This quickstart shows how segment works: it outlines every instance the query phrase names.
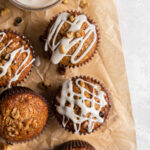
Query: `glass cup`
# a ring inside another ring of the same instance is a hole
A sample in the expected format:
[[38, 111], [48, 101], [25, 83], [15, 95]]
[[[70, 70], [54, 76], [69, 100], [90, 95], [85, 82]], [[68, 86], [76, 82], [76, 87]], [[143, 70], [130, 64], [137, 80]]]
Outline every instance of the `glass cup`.
[[33, 11], [37, 11], [42, 10], [53, 7], [59, 3], [60, 2], [62, 1], [60, 0], [43, 0], [43, 4], [42, 5], [42, 0], [37, 0], [37, 4], [35, 6], [36, 0], [32, 0], [35, 2], [33, 4], [32, 2], [32, 6], [30, 2], [29, 4], [23, 2], [23, 0], [22, 1], [21, 3], [21, 0], [8, 0], [17, 7], [21, 8], [22, 9]]

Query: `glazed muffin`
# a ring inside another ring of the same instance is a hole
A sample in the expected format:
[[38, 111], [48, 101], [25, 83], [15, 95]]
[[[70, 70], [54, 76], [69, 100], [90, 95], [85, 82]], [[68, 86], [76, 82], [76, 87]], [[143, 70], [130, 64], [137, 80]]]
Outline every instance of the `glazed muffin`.
[[62, 65], [66, 67], [67, 66], [71, 67], [78, 66], [88, 61], [94, 54], [98, 45], [99, 35], [98, 37], [98, 32], [95, 25], [92, 20], [88, 18], [85, 14], [81, 14], [77, 12], [64, 12], [60, 14], [59, 14], [54, 18], [53, 18], [49, 24], [47, 31], [46, 29], [46, 34], [45, 51], [49, 51], [51, 54], [51, 62], [54, 64], [58, 64]]
[[31, 90], [27, 88], [23, 87], [13, 87], [3, 92], [1, 96], [0, 97], [0, 136], [6, 140], [7, 141], [12, 143], [15, 142], [19, 142], [26, 141], [32, 139], [38, 135], [42, 132], [47, 122], [48, 118], [48, 108], [44, 98], [41, 97]]
[[69, 141], [62, 144], [55, 149], [56, 150], [95, 150], [95, 149], [92, 145], [85, 141], [77, 140], [71, 140], [73, 141]]
[[6, 87], [6, 86], [10, 87], [19, 83], [28, 75], [31, 70], [32, 65], [35, 59], [33, 57], [33, 53], [32, 55], [33, 50], [31, 45], [30, 45], [28, 40], [23, 36], [21, 36], [18, 34], [14, 32], [4, 30], [6, 31], [0, 31], [0, 87]]
[[54, 105], [55, 115], [59, 123], [66, 129], [73, 132], [73, 133], [82, 134], [90, 133], [102, 126], [103, 124], [106, 120], [108, 116], [110, 109], [111, 105], [110, 102], [111, 98], [109, 93], [106, 89], [102, 83], [89, 77], [74, 77], [76, 78], [69, 79], [64, 82], [62, 86], [58, 91]]

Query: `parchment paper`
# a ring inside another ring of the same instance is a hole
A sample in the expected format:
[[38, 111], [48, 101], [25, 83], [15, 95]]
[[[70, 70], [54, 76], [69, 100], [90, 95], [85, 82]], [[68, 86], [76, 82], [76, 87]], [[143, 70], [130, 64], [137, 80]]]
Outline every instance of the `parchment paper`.
[[[113, 98], [112, 105], [112, 110], [109, 118], [102, 128], [95, 132], [91, 134], [85, 136], [75, 135], [66, 131], [58, 124], [56, 120], [52, 115], [46, 129], [41, 136], [27, 143], [17, 144], [8, 147], [9, 150], [52, 150], [54, 146], [69, 140], [76, 139], [80, 139], [88, 141], [98, 150], [136, 150], [136, 139], [135, 128], [133, 119], [130, 99], [127, 78], [126, 74], [123, 54], [119, 29], [118, 23], [118, 19], [115, 2], [114, 0], [87, 0], [89, 4], [89, 8], [81, 9], [79, 7], [79, 0], [70, 0], [67, 5], [60, 4], [53, 8], [49, 9], [45, 11], [35, 12], [27, 12], [19, 9], [13, 6], [6, 0], [0, 0], [0, 5], [7, 7], [11, 9], [11, 14], [4, 17], [0, 17], [0, 29], [6, 29], [10, 28], [19, 32], [27, 36], [32, 42], [35, 48], [36, 53], [40, 56], [41, 61], [41, 65], [38, 67], [34, 67], [31, 74], [27, 80], [20, 85], [26, 86], [32, 89], [46, 97], [48, 101], [52, 101], [55, 92], [59, 85], [66, 79], [73, 76], [80, 75], [87, 75], [102, 81], [111, 92]], [[43, 50], [40, 42], [39, 41], [39, 36], [42, 35], [51, 17], [64, 10], [78, 10], [84, 12], [93, 18], [99, 27], [101, 32], [101, 42], [100, 47], [98, 52], [91, 61], [87, 64], [81, 67], [73, 69], [67, 69], [66, 75], [60, 76], [56, 71], [56, 66], [50, 63], [49, 59], [45, 58]], [[23, 18], [24, 22], [17, 27], [13, 26], [14, 19], [19, 16]], [[43, 81], [47, 84], [52, 85], [47, 89], [42, 89], [38, 87], [39, 83]], [[41, 78], [37, 72], [36, 71], [40, 72]]]

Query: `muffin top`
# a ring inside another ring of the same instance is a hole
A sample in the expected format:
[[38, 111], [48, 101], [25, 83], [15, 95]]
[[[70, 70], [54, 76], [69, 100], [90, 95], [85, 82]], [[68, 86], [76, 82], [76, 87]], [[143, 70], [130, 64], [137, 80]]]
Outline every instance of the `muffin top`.
[[67, 142], [66, 142], [62, 144], [57, 147], [56, 146], [56, 150], [95, 150], [95, 148], [89, 143], [85, 141], [79, 140], [72, 140]]
[[8, 141], [13, 142], [17, 142], [29, 140], [33, 138], [39, 134], [43, 129], [47, 121], [48, 117], [48, 110], [47, 105], [43, 99], [32, 91], [26, 88], [20, 87], [15, 87], [13, 88], [8, 90], [3, 93], [0, 98], [0, 136], [7, 140]]
[[45, 51], [49, 51], [49, 48], [52, 53], [51, 60], [53, 64], [58, 64], [58, 63], [62, 64], [66, 66], [72, 66], [81, 64], [85, 62], [91, 57], [92, 57], [95, 51], [97, 44], [98, 39], [96, 30], [96, 26], [94, 25], [90, 19], [88, 19], [86, 15], [77, 13], [78, 12], [64, 12], [60, 14], [50, 22], [48, 29], [49, 34], [48, 32], [47, 39], [45, 45]]
[[61, 123], [63, 127], [68, 129], [70, 131], [81, 134], [90, 133], [92, 132], [103, 124], [106, 119], [107, 118], [110, 107], [110, 97], [107, 91], [103, 85], [99, 82], [95, 80], [91, 79], [87, 77], [76, 77], [78, 78], [73, 78], [65, 81], [63, 84], [56, 97], [57, 103], [55, 104], [56, 110], [56, 117], [60, 124]]
[[13, 85], [15, 85], [24, 79], [28, 74], [29, 73], [32, 66], [33, 61], [35, 60], [32, 55], [32, 51], [30, 46], [27, 40], [24, 39], [24, 37], [18, 35], [18, 34], [8, 31], [0, 31], [0, 84], [1, 88], [2, 86], [6, 87], [6, 86], [10, 87]]

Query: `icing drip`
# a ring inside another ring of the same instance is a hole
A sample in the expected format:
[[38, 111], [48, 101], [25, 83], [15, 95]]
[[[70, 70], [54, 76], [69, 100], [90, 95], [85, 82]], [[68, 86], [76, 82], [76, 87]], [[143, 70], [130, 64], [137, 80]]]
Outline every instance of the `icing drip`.
[[[19, 52], [19, 54], [16, 60], [20, 57], [22, 53], [26, 53], [27, 55], [23, 62], [22, 63], [18, 68], [15, 73], [15, 74], [10, 80], [8, 84], [8, 86], [10, 89], [12, 82], [17, 81], [22, 72], [31, 64], [35, 61], [34, 57], [22, 70], [21, 68], [26, 64], [29, 59], [31, 51], [30, 48], [29, 48], [25, 50], [24, 46], [22, 46], [19, 48], [14, 50], [10, 53], [8, 54], [10, 54], [10, 58], [9, 59], [3, 66], [1, 64], [0, 67], [2, 71], [0, 74], [0, 78], [6, 75], [7, 72], [9, 67], [11, 66], [15, 58], [16, 54], [18, 54]], [[9, 40], [7, 45], [6, 43], [6, 47], [5, 45], [0, 51], [0, 55], [13, 41], [14, 40], [10, 40], [10, 42]], [[0, 40], [1, 43], [3, 41], [6, 34], [7, 33], [1, 32], [0, 35], [2, 35], [1, 39]], [[15, 44], [15, 45], [16, 46], [18, 43]]]
[[[70, 118], [70, 120], [72, 120], [74, 127], [75, 132], [78, 133], [80, 132], [81, 126], [84, 121], [88, 121], [88, 132], [92, 132], [94, 125], [95, 122], [103, 123], [104, 121], [104, 120], [99, 114], [102, 108], [107, 105], [107, 103], [105, 99], [105, 96], [106, 94], [98, 88], [98, 86], [91, 83], [80, 78], [77, 78], [75, 82], [76, 86], [80, 88], [81, 93], [75, 93], [73, 90], [73, 83], [71, 79], [65, 81], [62, 87], [61, 97], [56, 97], [57, 101], [58, 101], [59, 105], [56, 106], [57, 111], [62, 115], [63, 115], [63, 120], [62, 125], [65, 127], [67, 124]], [[80, 85], [80, 82], [82, 82], [91, 86], [92, 88], [93, 86], [93, 91], [91, 92], [85, 88]], [[74, 111], [74, 106], [77, 105], [81, 110], [81, 114], [79, 115], [75, 114]], [[91, 107], [86, 106], [85, 101], [87, 101], [91, 102]], [[86, 92], [92, 96], [92, 98], [89, 98], [85, 96], [85, 92]], [[97, 110], [95, 108], [95, 104], [97, 104], [101, 107]], [[90, 117], [89, 118], [85, 116], [89, 113], [91, 113]], [[66, 102], [70, 102], [70, 106], [66, 106]], [[95, 101], [95, 97], [96, 98], [100, 100], [100, 102]], [[74, 99], [74, 95], [75, 96], [79, 97], [79, 99]], [[95, 91], [96, 90], [98, 94], [96, 96]], [[69, 92], [69, 96], [68, 94]], [[67, 122], [66, 120], [67, 118]]]
[[[59, 15], [58, 16], [55, 22], [49, 31], [49, 34], [45, 44], [45, 51], [48, 51], [48, 48], [50, 48], [52, 52], [52, 55], [51, 60], [53, 64], [57, 64], [66, 56], [70, 56], [71, 58], [71, 63], [74, 64], [75, 64], [81, 61], [91, 49], [94, 45], [97, 39], [96, 28], [94, 24], [90, 24], [85, 15], [80, 15], [75, 18], [74, 22], [71, 22], [67, 20], [70, 15], [70, 14], [65, 12]], [[69, 23], [70, 25], [70, 27], [68, 31], [76, 32], [80, 30], [83, 23], [85, 22], [89, 25], [88, 26], [85, 30], [86, 37], [85, 35], [85, 37], [75, 38], [74, 40], [74, 37], [70, 38], [63, 37], [56, 45], [56, 39], [59, 32], [61, 28], [65, 22]], [[75, 59], [81, 50], [84, 43], [89, 37], [93, 32], [94, 34], [94, 38], [90, 45], [89, 46], [85, 51], [79, 58]], [[79, 41], [80, 43], [78, 47], [75, 52], [71, 55], [66, 55], [73, 46], [78, 43]], [[62, 54], [60, 51], [60, 46], [63, 44], [66, 52], [66, 54]], [[52, 44], [50, 44], [50, 42], [52, 39]]]

